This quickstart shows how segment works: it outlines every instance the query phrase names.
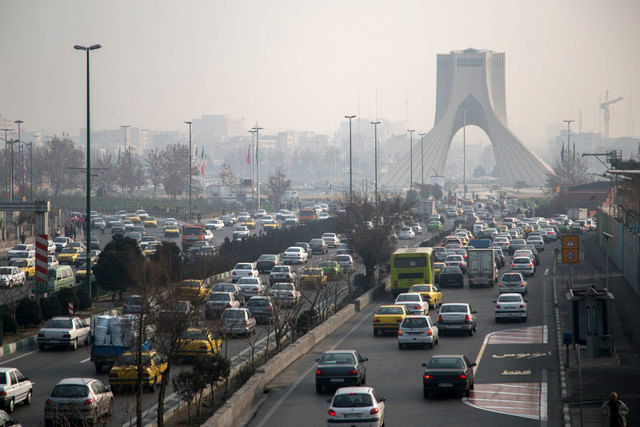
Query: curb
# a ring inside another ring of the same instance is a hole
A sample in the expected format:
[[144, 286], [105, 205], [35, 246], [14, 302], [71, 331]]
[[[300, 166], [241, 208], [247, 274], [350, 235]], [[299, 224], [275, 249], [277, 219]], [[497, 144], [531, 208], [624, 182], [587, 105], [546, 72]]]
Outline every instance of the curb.
[[[553, 292], [554, 314], [556, 329], [556, 339], [558, 354], [559, 369], [561, 390], [561, 398], [564, 402], [568, 396], [566, 374], [563, 358], [562, 343], [562, 334], [559, 311], [557, 286], [555, 276], [552, 280], [553, 284]], [[562, 412], [563, 425], [566, 427], [571, 427], [571, 418], [568, 403], [563, 403]], [[554, 266], [554, 272], [555, 270], [555, 264]]]

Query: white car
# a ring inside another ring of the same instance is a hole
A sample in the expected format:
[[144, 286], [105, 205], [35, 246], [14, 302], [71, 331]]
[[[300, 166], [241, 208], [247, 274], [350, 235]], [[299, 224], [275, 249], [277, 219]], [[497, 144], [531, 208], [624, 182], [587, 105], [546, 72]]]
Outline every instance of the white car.
[[50, 267], [59, 265], [59, 262], [55, 256], [56, 255], [49, 255], [48, 258], [48, 267]]
[[227, 308], [239, 308], [241, 303], [237, 300], [232, 292], [212, 292], [205, 303], [205, 313], [209, 318], [213, 314], [221, 312]]
[[213, 233], [209, 230], [205, 229], [204, 234], [204, 240], [208, 242], [213, 241], [214, 237]]
[[515, 272], [519, 272], [526, 276], [533, 276], [535, 272], [535, 268], [533, 260], [528, 256], [517, 256], [512, 259], [511, 266], [511, 271]]
[[[327, 421], [327, 426], [343, 425], [347, 426], [356, 425], [355, 420], [362, 421], [367, 420], [366, 423], [361, 422], [357, 422], [357, 426], [383, 426], [385, 423], [385, 398], [379, 395], [373, 388], [361, 386], [362, 387], [344, 387], [337, 390], [332, 398], [328, 399], [329, 407]], [[353, 419], [354, 422], [344, 423], [345, 419]]]
[[145, 210], [141, 209], [135, 212], [138, 217], [142, 220], [143, 220], [149, 217], [148, 213]]
[[273, 300], [281, 304], [286, 305], [294, 305], [301, 301], [302, 297], [301, 293], [298, 291], [293, 283], [280, 282], [272, 285], [268, 295], [273, 296]]
[[14, 286], [23, 286], [26, 282], [26, 274], [19, 267], [15, 266], [2, 266], [0, 269], [0, 287], [10, 288]]
[[265, 294], [266, 287], [260, 277], [254, 276], [256, 277], [243, 277], [238, 280], [237, 283], [241, 290], [246, 300], [253, 296], [260, 296]]
[[232, 238], [233, 236], [233, 240], [241, 240], [241, 239], [250, 237], [250, 233], [249, 229], [245, 226], [238, 226], [234, 228]]
[[48, 244], [47, 248], [48, 254], [52, 255], [55, 254], [57, 248], [55, 243], [51, 240], [48, 240]]
[[526, 240], [527, 244], [531, 244], [539, 251], [544, 251], [545, 247], [545, 245], [543, 237], [538, 235], [533, 235], [535, 236], [528, 236]]
[[20, 254], [24, 252], [35, 252], [35, 246], [31, 244], [18, 244], [8, 251], [7, 254], [6, 259], [9, 260], [13, 258], [20, 257], [19, 253]]
[[467, 263], [462, 255], [454, 254], [456, 255], [447, 255], [447, 256], [444, 261], [447, 266], [456, 266], [460, 268], [464, 275], [465, 273], [466, 275], [467, 267]]
[[506, 293], [514, 293], [528, 294], [528, 283], [524, 279], [521, 273], [515, 272], [508, 272], [504, 273], [498, 283], [499, 294]]
[[398, 239], [403, 240], [410, 240], [415, 238], [415, 234], [413, 230], [411, 228], [407, 227], [402, 227], [398, 235]]
[[83, 320], [75, 316], [61, 317], [50, 318], [39, 331], [37, 336], [37, 340], [40, 350], [44, 350], [47, 346], [70, 347], [75, 351], [80, 343], [89, 344], [90, 327]]
[[335, 261], [345, 270], [351, 270], [355, 268], [355, 263], [352, 256], [347, 254], [338, 254], [340, 255], [336, 255]]
[[164, 223], [165, 227], [167, 225], [178, 225], [178, 223], [176, 219], [174, 218], [166, 218]]
[[328, 247], [333, 247], [333, 248], [337, 247], [340, 243], [340, 240], [335, 233], [324, 233], [321, 238], [324, 240]]
[[425, 301], [420, 293], [400, 293], [397, 297], [393, 305], [403, 305], [407, 310], [410, 314], [421, 315], [427, 315], [429, 306], [428, 301]]
[[55, 385], [44, 404], [44, 425], [58, 425], [61, 419], [65, 420], [64, 424], [68, 424], [70, 419], [77, 420], [81, 424], [96, 424], [108, 417], [112, 413], [114, 397], [110, 385], [106, 385], [95, 378], [65, 378]]
[[259, 273], [256, 269], [254, 263], [237, 263], [234, 267], [232, 274], [232, 282], [236, 282], [242, 277], [259, 277]]
[[306, 251], [300, 247], [294, 246], [290, 247], [284, 252], [283, 261], [285, 264], [304, 263], [308, 261], [308, 255]]
[[525, 301], [520, 293], [504, 293], [499, 295], [499, 299], [493, 302], [496, 303], [495, 310], [495, 318], [496, 322], [505, 319], [518, 319], [522, 321], [526, 321], [528, 316], [528, 306], [526, 301]]
[[435, 344], [439, 344], [439, 331], [437, 326], [428, 315], [418, 315], [416, 316], [406, 316], [398, 328], [398, 342], [399, 350], [409, 345], [417, 345], [428, 346], [429, 348], [433, 348]]
[[418, 234], [422, 234], [422, 228], [420, 224], [416, 222], [411, 225], [411, 229], [416, 235]]
[[33, 391], [33, 384], [28, 378], [24, 377], [18, 369], [7, 367], [0, 367], [0, 402], [5, 409], [10, 413], [14, 410], [15, 404], [22, 402], [26, 405], [30, 405]]
[[508, 252], [509, 251], [510, 243], [510, 238], [508, 237], [503, 236], [499, 236], [495, 238], [493, 242], [493, 246], [500, 247], [504, 251]]
[[205, 229], [205, 230], [209, 230], [214, 231], [221, 230], [225, 227], [223, 221], [219, 220], [211, 220], [204, 225]]

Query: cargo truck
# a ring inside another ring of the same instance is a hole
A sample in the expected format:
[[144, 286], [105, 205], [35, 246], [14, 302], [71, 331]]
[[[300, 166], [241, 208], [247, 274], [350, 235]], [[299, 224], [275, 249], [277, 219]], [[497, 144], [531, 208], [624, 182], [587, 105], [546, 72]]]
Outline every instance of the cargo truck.
[[575, 221], [580, 220], [584, 220], [588, 219], [588, 209], [586, 208], [569, 208], [567, 212], [569, 218]]
[[469, 286], [472, 287], [479, 285], [486, 285], [493, 287], [497, 281], [498, 272], [497, 269], [493, 249], [470, 248], [467, 250], [468, 254], [468, 278]]
[[[110, 369], [119, 357], [134, 346], [137, 341], [135, 331], [136, 330], [137, 316], [133, 315], [115, 316], [110, 316], [100, 315], [91, 317], [90, 334], [90, 339], [92, 344], [90, 361], [94, 364], [96, 373], [101, 373], [104, 367]], [[147, 340], [150, 335], [150, 329], [147, 329], [142, 340], [142, 351], [148, 351], [152, 344]]]

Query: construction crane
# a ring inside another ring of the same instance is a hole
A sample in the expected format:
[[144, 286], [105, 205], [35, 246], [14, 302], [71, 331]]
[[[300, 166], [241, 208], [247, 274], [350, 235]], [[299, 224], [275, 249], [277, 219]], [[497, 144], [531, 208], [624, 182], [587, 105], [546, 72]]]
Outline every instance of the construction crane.
[[623, 100], [623, 97], [618, 97], [609, 101], [609, 92], [610, 91], [606, 90], [605, 98], [604, 102], [600, 102], [600, 108], [604, 113], [604, 135], [605, 139], [609, 139], [609, 130], [610, 114], [610, 110], [609, 106]]

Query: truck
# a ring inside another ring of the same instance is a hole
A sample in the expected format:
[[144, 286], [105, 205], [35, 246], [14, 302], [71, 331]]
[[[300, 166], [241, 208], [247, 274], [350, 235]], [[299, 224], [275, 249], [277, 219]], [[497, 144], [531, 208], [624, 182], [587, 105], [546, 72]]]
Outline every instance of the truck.
[[[90, 328], [90, 342], [92, 343], [90, 355], [90, 360], [94, 365], [96, 373], [101, 373], [106, 366], [109, 370], [113, 366], [118, 358], [127, 351], [130, 350], [135, 343], [137, 316], [133, 315], [112, 316], [104, 315], [100, 315], [91, 317]], [[150, 335], [150, 330], [146, 330], [142, 342], [142, 351], [148, 351], [151, 346], [151, 342], [147, 339]]]
[[479, 285], [486, 285], [493, 287], [497, 281], [498, 277], [498, 273], [493, 249], [489, 248], [468, 248], [468, 278], [469, 286], [472, 287]]
[[435, 201], [433, 200], [422, 200], [418, 202], [418, 212], [420, 216], [424, 218], [428, 218], [431, 215], [436, 213], [435, 205]]
[[569, 208], [567, 212], [568, 217], [574, 221], [580, 220], [584, 220], [588, 219], [588, 209], [586, 208]]

